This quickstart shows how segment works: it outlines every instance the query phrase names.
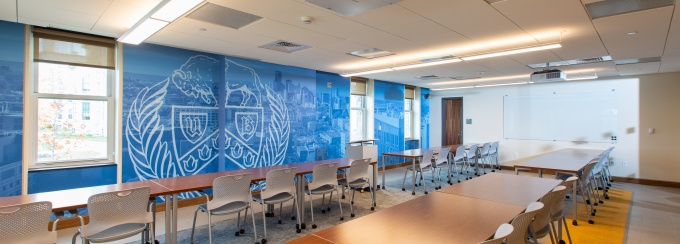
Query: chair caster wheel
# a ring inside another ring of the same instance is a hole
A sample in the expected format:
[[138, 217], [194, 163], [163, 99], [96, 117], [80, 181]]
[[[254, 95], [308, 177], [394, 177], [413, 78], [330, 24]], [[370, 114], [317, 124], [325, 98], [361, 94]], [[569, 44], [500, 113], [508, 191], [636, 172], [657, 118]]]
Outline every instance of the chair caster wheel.
[[352, 212], [350, 216], [352, 217], [355, 217], [355, 214], [353, 213]]
[[373, 203], [373, 207], [377, 207], [377, 203]]
[[317, 227], [316, 223], [315, 225], [314, 223], [312, 226], [312, 229], [316, 229]]
[[265, 217], [272, 217], [271, 213], [265, 213]]
[[493, 170], [490, 172], [495, 172], [495, 170]]
[[[402, 191], [405, 191], [405, 188], [402, 188]], [[343, 199], [344, 199], [344, 198], [343, 197]]]
[[598, 202], [601, 204], [605, 203], [601, 200]]
[[266, 244], [267, 242], [267, 240], [266, 239], [262, 239], [261, 242], [261, 244]]
[[595, 210], [594, 208], [592, 212], [597, 212], [596, 208]]
[[352, 200], [351, 202], [350, 202], [352, 206], [354, 203]]
[[598, 187], [597, 190], [603, 190], [603, 188], [602, 187]]
[[566, 199], [570, 199], [570, 196], [566, 196]]
[[375, 209], [375, 207], [371, 207], [371, 210], [374, 211]]
[[449, 185], [453, 185], [453, 183], [449, 183]]
[[415, 195], [415, 192], [412, 192], [412, 195]]
[[322, 213], [326, 213], [326, 211], [322, 209], [321, 212]]
[[306, 229], [306, 224], [304, 223], [301, 224], [301, 229]]
[[594, 221], [593, 220], [589, 220], [588, 223], [590, 224], [594, 224]]
[[[291, 220], [296, 220], [296, 216], [291, 216]], [[279, 222], [281, 222], [280, 219]]]
[[427, 196], [428, 192], [427, 191], [424, 192]]
[[235, 236], [239, 236], [241, 234], [239, 232], [235, 232]]
[[296, 233], [301, 233], [301, 229], [296, 229]]
[[282, 220], [278, 220], [278, 224], [282, 224]]
[[607, 196], [605, 196], [605, 199], [611, 199]]
[[560, 239], [559, 244], [565, 244], [567, 243], [563, 240], [561, 240]]
[[572, 225], [577, 226], [578, 226], [578, 222], [575, 220], [573, 220], [572, 223]]
[[342, 217], [341, 216], [340, 221], [344, 221], [344, 217]]
[[326, 211], [329, 212], [331, 211], [331, 208], [329, 206]]
[[598, 206], [598, 203], [597, 202], [592, 205], [597, 206]]
[[597, 214], [593, 212], [592, 214], [591, 212], [591, 216], [595, 216]]
[[592, 203], [588, 200], [586, 200], [586, 204], [590, 204]]
[[462, 181], [459, 180], [456, 182], [460, 183]]

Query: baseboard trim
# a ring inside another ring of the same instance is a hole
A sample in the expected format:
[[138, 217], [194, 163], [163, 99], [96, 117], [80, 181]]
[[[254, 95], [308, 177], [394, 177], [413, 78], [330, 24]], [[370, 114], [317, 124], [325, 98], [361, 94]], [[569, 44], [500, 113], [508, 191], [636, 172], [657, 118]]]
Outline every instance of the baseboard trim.
[[631, 183], [645, 185], [658, 186], [667, 187], [680, 188], [680, 182], [676, 182], [666, 181], [647, 179], [635, 178], [623, 177], [613, 176], [612, 178], [614, 182], [618, 182]]

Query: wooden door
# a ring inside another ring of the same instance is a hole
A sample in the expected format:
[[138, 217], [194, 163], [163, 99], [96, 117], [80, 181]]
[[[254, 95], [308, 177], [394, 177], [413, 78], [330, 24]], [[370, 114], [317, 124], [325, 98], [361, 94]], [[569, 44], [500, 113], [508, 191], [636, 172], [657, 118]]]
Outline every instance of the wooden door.
[[462, 105], [463, 101], [462, 98], [444, 98], [443, 101], [442, 117], [443, 119], [442, 126], [443, 124], [443, 132], [442, 145], [446, 145], [463, 144], [463, 132], [462, 128], [463, 122], [463, 114]]

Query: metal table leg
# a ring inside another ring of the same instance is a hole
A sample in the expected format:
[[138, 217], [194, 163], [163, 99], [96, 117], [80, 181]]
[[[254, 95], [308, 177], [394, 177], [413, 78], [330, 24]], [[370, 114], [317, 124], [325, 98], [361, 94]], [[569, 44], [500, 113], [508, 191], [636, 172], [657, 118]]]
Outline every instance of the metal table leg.
[[573, 212], [573, 219], [572, 224], [576, 226], [577, 224], [578, 226], [577, 217], [577, 181], [579, 180], [577, 180], [573, 182], [572, 191]]
[[170, 244], [174, 243], [173, 242], [172, 236], [173, 237], [171, 228], [172, 226], [172, 208], [171, 195], [165, 195], [165, 238], [166, 243]]
[[298, 182], [297, 189], [297, 201], [298, 201], [297, 205], [299, 209], [299, 216], [296, 217], [298, 217], [301, 224], [300, 228], [305, 230], [306, 226], [304, 222], [305, 218], [305, 204], [304, 179], [304, 175], [298, 175], [297, 178]]
[[386, 172], [385, 168], [386, 160], [385, 162], [386, 156], [383, 155], [382, 158], [382, 185], [381, 183], [382, 189], [385, 189], [385, 176]]
[[415, 168], [416, 162], [416, 158], [412, 158], [411, 160], [412, 164], [412, 195], [415, 195], [415, 191], [416, 173], [416, 166]]
[[178, 202], [178, 196], [177, 194], [173, 194], [172, 197], [172, 206], [173, 204], [172, 211], [172, 244], [176, 244], [177, 242], [177, 230]]

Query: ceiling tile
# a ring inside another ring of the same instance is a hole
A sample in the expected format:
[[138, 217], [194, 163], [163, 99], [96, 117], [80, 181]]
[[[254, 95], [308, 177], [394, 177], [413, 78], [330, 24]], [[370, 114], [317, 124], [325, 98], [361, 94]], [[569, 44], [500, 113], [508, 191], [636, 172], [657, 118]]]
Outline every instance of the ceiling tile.
[[211, 3], [220, 5], [248, 13], [260, 16], [265, 18], [269, 18], [278, 13], [286, 10], [292, 8], [296, 7], [302, 4], [298, 2], [290, 0], [277, 0], [273, 1], [269, 0], [249, 0], [245, 1], [241, 0], [210, 0]]
[[[246, 32], [283, 40], [294, 42], [311, 46], [313, 47], [322, 45], [325, 43], [342, 41], [342, 39], [332, 36], [312, 31], [295, 26], [269, 19], [264, 19], [245, 27], [240, 30]], [[267, 43], [260, 43], [256, 46], [262, 45]]]
[[14, 0], [0, 0], [0, 20], [1, 20], [12, 22], [16, 22], [17, 21], [16, 8], [16, 1]]
[[661, 65], [659, 71], [660, 72], [676, 72], [680, 71], [680, 49], [674, 49], [670, 50], [666, 50], [666, 51], [662, 57]]
[[625, 65], [616, 65], [617, 70], [618, 70], [621, 75], [633, 75], [646, 74], [657, 73], [659, 72], [660, 62], [652, 62], [648, 63], [631, 64]]
[[152, 4], [143, 5], [134, 5], [117, 2], [111, 2], [111, 4], [101, 16], [92, 29], [94, 31], [112, 33], [113, 36], [119, 37], [135, 24], [151, 10], [156, 6]]
[[[215, 39], [225, 41], [247, 45], [253, 47], [272, 42], [277, 40], [277, 38], [265, 36], [235, 29], [215, 24], [188, 18], [183, 18], [165, 29], [187, 34]], [[207, 29], [201, 32], [201, 28]]]

